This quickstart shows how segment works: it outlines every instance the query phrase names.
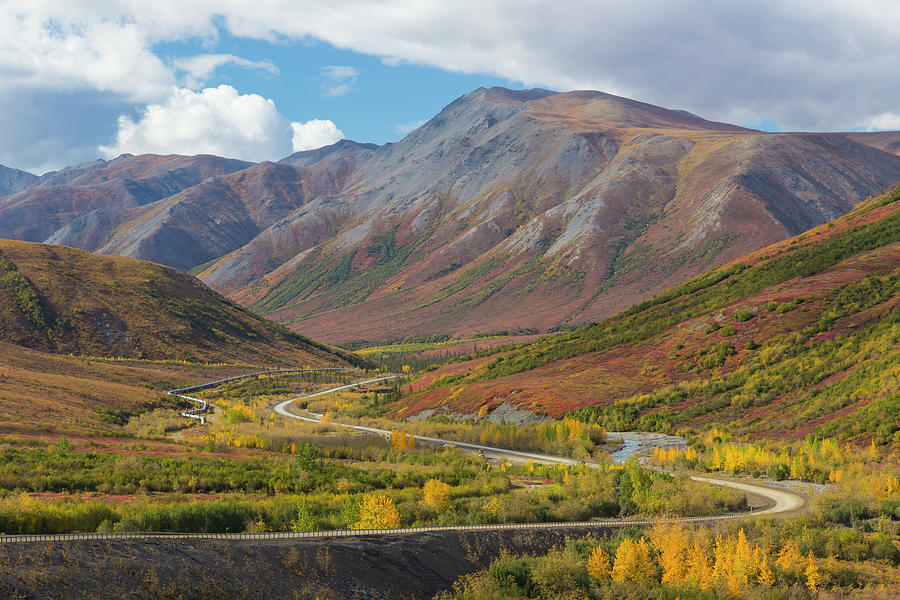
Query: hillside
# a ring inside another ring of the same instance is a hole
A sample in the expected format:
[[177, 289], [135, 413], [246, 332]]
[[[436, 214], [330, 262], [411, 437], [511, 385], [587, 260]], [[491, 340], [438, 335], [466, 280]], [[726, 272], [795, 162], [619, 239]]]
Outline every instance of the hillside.
[[96, 252], [149, 260], [194, 273], [217, 291], [304, 334], [331, 342], [380, 341], [445, 334], [461, 336], [500, 331], [545, 331], [605, 318], [688, 278], [845, 214], [855, 204], [900, 179], [897, 133], [763, 133], [600, 92], [480, 89], [457, 99], [401, 141], [381, 146], [347, 141], [259, 165], [207, 156], [128, 156], [71, 167], [44, 176], [19, 193], [0, 198], [0, 237], [64, 244]]
[[67, 247], [6, 240], [0, 240], [0, 341], [48, 352], [151, 359], [179, 359], [264, 365], [321, 365], [344, 364], [358, 359], [347, 353], [313, 342], [274, 323], [265, 320], [220, 296], [195, 279], [171, 268], [127, 258], [99, 256]]
[[[164, 394], [165, 390], [246, 373], [250, 370], [247, 366], [214, 366], [168, 362], [109, 360], [47, 353], [0, 341], [0, 438], [6, 439], [39, 436], [53, 441], [58, 434], [90, 436], [83, 443], [97, 442], [96, 436], [120, 437], [126, 434], [121, 427], [132, 417], [157, 408], [166, 407], [172, 420], [186, 426], [185, 420], [177, 418], [176, 401]], [[116, 446], [136, 441], [118, 438], [110, 443]]]
[[900, 187], [860, 205], [842, 218], [708, 272], [602, 322], [570, 332], [436, 369], [415, 383], [415, 393], [401, 400], [393, 411], [404, 416], [439, 413], [482, 414], [505, 402], [556, 418], [571, 411], [577, 417], [616, 430], [636, 429], [669, 432], [683, 427], [701, 428], [712, 422], [735, 431], [765, 437], [795, 437], [810, 434], [870, 438], [874, 433], [877, 443], [897, 442], [900, 412]]

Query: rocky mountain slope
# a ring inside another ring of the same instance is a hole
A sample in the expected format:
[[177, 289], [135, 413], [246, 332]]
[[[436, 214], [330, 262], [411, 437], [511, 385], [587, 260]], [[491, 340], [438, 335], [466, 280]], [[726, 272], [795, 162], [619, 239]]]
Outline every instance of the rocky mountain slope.
[[444, 413], [482, 415], [505, 403], [556, 417], [568, 413], [614, 430], [673, 431], [681, 427], [701, 428], [710, 423], [758, 436], [846, 435], [890, 444], [900, 437], [900, 186], [888, 194], [864, 203], [844, 217], [705, 273], [602, 322], [500, 352], [487, 351], [469, 361], [447, 365], [416, 381], [414, 394], [400, 400], [394, 410], [401, 415]]
[[211, 291], [199, 281], [172, 268], [127, 258], [101, 256], [66, 247], [0, 239], [0, 341], [48, 352], [153, 359], [180, 359], [265, 365], [342, 365], [361, 361], [352, 355], [311, 341], [276, 324], [265, 320]]
[[193, 271], [213, 288], [297, 330], [330, 341], [384, 340], [441, 333], [464, 334], [523, 329], [545, 330], [602, 318], [698, 273], [843, 215], [855, 204], [900, 179], [897, 134], [770, 134], [749, 130], [599, 92], [514, 91], [494, 87], [464, 95], [398, 143], [381, 146], [344, 141], [322, 149], [294, 154], [277, 164], [216, 164], [220, 172], [210, 179], [181, 180], [172, 190], [132, 191], [154, 178], [117, 174], [111, 165], [142, 162], [162, 173], [170, 161], [211, 163], [212, 157], [132, 157], [62, 172], [23, 192], [0, 199], [0, 236], [67, 244], [102, 253], [137, 257]]
[[0, 165], [0, 196], [4, 196], [19, 192], [31, 186], [39, 179], [36, 175], [20, 170]]

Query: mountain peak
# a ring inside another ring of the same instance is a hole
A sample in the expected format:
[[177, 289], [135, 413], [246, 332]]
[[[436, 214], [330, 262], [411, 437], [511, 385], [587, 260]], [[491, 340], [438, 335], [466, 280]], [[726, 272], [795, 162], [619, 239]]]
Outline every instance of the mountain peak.
[[332, 154], [355, 151], [370, 151], [378, 149], [380, 146], [373, 143], [361, 143], [346, 139], [342, 139], [333, 144], [314, 149], [301, 151], [296, 152], [280, 160], [279, 162], [298, 167], [306, 166], [318, 163]]

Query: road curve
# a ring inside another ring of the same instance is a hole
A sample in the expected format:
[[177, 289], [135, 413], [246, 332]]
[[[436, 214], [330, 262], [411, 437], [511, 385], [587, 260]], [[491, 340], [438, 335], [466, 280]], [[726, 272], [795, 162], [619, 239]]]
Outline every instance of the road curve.
[[774, 502], [773, 506], [753, 513], [757, 515], [787, 513], [799, 510], [805, 505], [805, 499], [798, 494], [781, 489], [777, 489], [743, 482], [725, 480], [721, 479], [693, 475], [688, 477], [694, 481], [729, 487], [763, 496]]
[[[580, 465], [585, 462], [580, 460], [543, 454], [497, 448], [471, 443], [424, 436], [413, 435], [416, 441], [432, 444], [451, 446], [465, 449], [499, 453], [504, 455], [533, 460], [540, 463], [551, 464]], [[291, 411], [291, 404], [296, 400], [302, 400], [357, 386], [395, 378], [399, 376], [388, 376], [356, 383], [326, 390], [312, 394], [289, 399], [274, 406], [271, 410], [283, 416], [307, 422], [318, 423], [320, 419], [315, 416], [305, 416]], [[330, 422], [329, 424], [353, 429], [367, 433], [390, 438], [392, 431], [367, 426]]]
[[194, 419], [198, 420], [201, 425], [205, 424], [207, 419], [202, 415], [208, 411], [208, 401], [186, 395], [186, 393], [212, 388], [229, 382], [262, 375], [282, 373], [309, 372], [338, 371], [346, 370], [342, 367], [334, 367], [332, 368], [310, 368], [288, 369], [279, 369], [260, 371], [255, 372], [182, 388], [173, 389], [166, 392], [169, 395], [185, 399], [198, 404], [196, 408], [179, 413], [182, 417]]

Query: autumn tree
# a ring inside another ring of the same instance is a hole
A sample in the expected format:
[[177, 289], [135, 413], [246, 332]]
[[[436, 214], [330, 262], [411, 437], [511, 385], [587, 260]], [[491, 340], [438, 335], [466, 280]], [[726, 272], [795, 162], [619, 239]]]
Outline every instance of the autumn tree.
[[777, 566], [786, 571], [793, 571], [797, 569], [803, 561], [803, 557], [796, 542], [791, 539], [787, 539], [783, 544], [776, 561]]
[[760, 585], [769, 587], [775, 583], [774, 575], [768, 563], [768, 558], [765, 552], [761, 549], [758, 546], [756, 550], [757, 554], [756, 561], [758, 566], [757, 583]]
[[806, 578], [806, 585], [810, 591], [816, 594], [820, 591], [823, 578], [813, 557], [812, 551], [810, 551], [807, 557], [806, 566], [804, 570], [804, 574]]
[[620, 544], [616, 552], [612, 575], [613, 580], [618, 583], [631, 582], [646, 582], [652, 579], [654, 569], [650, 556], [650, 547], [642, 536], [639, 541], [635, 542], [629, 538], [624, 539]]
[[730, 539], [725, 538], [720, 534], [716, 534], [715, 541], [712, 574], [713, 579], [718, 582], [727, 582], [731, 561], [733, 554], [733, 544]]
[[392, 430], [390, 438], [390, 446], [396, 450], [412, 450], [415, 446], [415, 440], [413, 434], [406, 434], [405, 432], [397, 430]]
[[602, 547], [598, 545], [593, 551], [589, 557], [587, 563], [587, 571], [592, 577], [605, 580], [610, 579], [612, 574], [609, 556]]
[[686, 581], [692, 586], [704, 590], [709, 590], [713, 572], [707, 554], [699, 540], [695, 540], [691, 546], [687, 549], [686, 570]]
[[677, 585], [685, 580], [687, 573], [685, 558], [688, 540], [688, 533], [682, 525], [672, 522], [660, 522], [655, 525], [650, 533], [650, 540], [659, 553], [659, 563], [663, 570], [661, 582], [666, 585]]
[[451, 486], [437, 479], [428, 479], [424, 485], [424, 502], [429, 506], [437, 510], [444, 510], [450, 505], [451, 499]]
[[353, 529], [380, 529], [399, 528], [401, 525], [400, 514], [394, 505], [393, 501], [390, 497], [371, 494], [365, 494], [362, 499], [359, 508], [359, 520], [350, 527]]

